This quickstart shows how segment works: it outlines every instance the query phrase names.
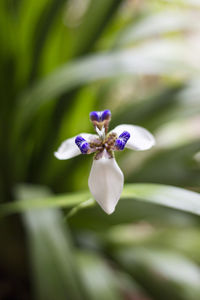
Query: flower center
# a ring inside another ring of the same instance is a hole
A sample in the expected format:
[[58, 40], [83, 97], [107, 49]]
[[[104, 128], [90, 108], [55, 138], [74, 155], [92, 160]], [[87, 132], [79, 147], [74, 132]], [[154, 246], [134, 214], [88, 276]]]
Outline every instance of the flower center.
[[98, 135], [98, 137], [89, 142], [88, 142], [83, 138], [81, 136], [77, 136], [75, 140], [76, 145], [78, 146], [82, 154], [86, 154], [95, 153], [94, 159], [98, 160], [103, 157], [110, 158], [114, 158], [114, 151], [116, 150], [120, 151], [123, 150], [130, 136], [129, 132], [125, 131], [118, 137], [116, 133], [112, 132], [108, 134], [108, 129], [111, 118], [111, 114], [110, 110], [105, 110], [103, 111], [94, 111], [90, 113], [90, 119]]
[[115, 149], [115, 143], [117, 139], [117, 134], [115, 133], [110, 133], [109, 136], [108, 134], [104, 140], [102, 140], [99, 138], [98, 138], [94, 141], [90, 143], [89, 142], [90, 147], [93, 151], [91, 152], [96, 152], [94, 159], [99, 159], [104, 155], [106, 155], [108, 158], [112, 158], [113, 156], [113, 152]]

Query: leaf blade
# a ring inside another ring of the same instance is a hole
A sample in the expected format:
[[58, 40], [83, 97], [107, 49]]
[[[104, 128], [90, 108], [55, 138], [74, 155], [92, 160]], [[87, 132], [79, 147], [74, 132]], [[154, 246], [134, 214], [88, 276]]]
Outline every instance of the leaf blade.
[[[144, 202], [156, 204], [164, 206], [194, 214], [200, 216], [200, 194], [195, 192], [190, 191], [185, 189], [172, 186], [157, 184], [149, 184], [140, 183], [136, 184], [129, 184], [125, 185], [121, 198], [125, 204], [125, 199], [138, 200]], [[83, 193], [78, 193], [55, 196], [48, 197], [44, 199], [41, 198], [31, 199], [29, 201], [23, 200], [18, 202], [3, 204], [0, 207], [1, 216], [5, 216], [13, 213], [22, 212], [27, 210], [43, 208], [51, 207], [70, 208], [80, 204], [90, 199], [89, 192], [85, 192]], [[88, 206], [81, 205], [80, 208], [87, 208]]]

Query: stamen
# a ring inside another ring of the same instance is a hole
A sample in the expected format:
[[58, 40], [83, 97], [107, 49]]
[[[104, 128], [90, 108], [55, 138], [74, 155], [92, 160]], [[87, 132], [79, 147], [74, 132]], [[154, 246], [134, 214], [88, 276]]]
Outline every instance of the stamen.
[[113, 132], [112, 132], [108, 134], [104, 142], [104, 145], [105, 143], [107, 149], [113, 149], [114, 151], [115, 142], [117, 138], [117, 134]]
[[127, 142], [130, 137], [130, 133], [126, 131], [124, 131], [118, 138], [115, 142], [115, 146], [117, 149], [118, 150], [122, 151], [124, 148]]
[[85, 139], [80, 136], [77, 136], [75, 140], [76, 145], [78, 146], [82, 154], [87, 154], [90, 148], [89, 144]]

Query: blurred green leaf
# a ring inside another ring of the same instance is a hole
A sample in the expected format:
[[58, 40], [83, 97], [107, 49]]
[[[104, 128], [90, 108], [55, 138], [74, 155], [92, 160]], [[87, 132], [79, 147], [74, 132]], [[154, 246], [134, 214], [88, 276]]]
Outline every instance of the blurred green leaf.
[[[121, 204], [126, 205], [126, 199], [137, 200], [153, 203], [169, 207], [191, 213], [198, 215], [200, 215], [200, 194], [180, 188], [175, 187], [171, 186], [155, 184], [127, 184], [124, 188], [121, 197]], [[38, 208], [51, 207], [71, 207], [81, 203], [91, 198], [88, 191], [84, 193], [75, 193], [66, 195], [54, 196], [43, 199], [41, 198], [31, 199], [27, 201], [21, 201], [13, 203], [5, 204], [0, 207], [2, 215], [34, 209]]]
[[80, 269], [81, 274], [84, 281], [85, 286], [87, 286], [88, 290], [88, 300], [115, 300], [124, 299], [120, 293], [117, 283], [116, 273], [112, 270], [108, 266], [101, 256], [91, 252], [82, 251], [77, 253], [78, 255], [78, 262]]
[[183, 45], [169, 42], [155, 42], [140, 46], [132, 50], [127, 50], [116, 52], [104, 53], [83, 58], [67, 64], [56, 71], [24, 92], [21, 98], [19, 107], [22, 113], [22, 118], [25, 114], [26, 118], [33, 114], [42, 104], [80, 85], [95, 81], [96, 80], [127, 74], [137, 75], [146, 74], [150, 75], [161, 74], [171, 74], [176, 70], [187, 66], [188, 73], [193, 68], [186, 60], [181, 58], [179, 54], [182, 48], [183, 51]]
[[127, 185], [123, 192], [122, 197], [126, 198], [133, 197], [140, 200], [150, 202], [185, 211], [200, 215], [200, 194], [194, 192], [179, 188], [171, 186], [155, 184], [132, 184]]
[[47, 299], [51, 300], [56, 299], [84, 299], [83, 294], [81, 291], [73, 254], [72, 253], [72, 249], [66, 229], [63, 225], [61, 215], [55, 210], [39, 210], [41, 211], [26, 212], [24, 216], [24, 221], [26, 226], [29, 251], [33, 274], [33, 279], [35, 286], [36, 295], [37, 295], [36, 299]]
[[[129, 25], [120, 36], [117, 42], [118, 45], [122, 45], [134, 42], [137, 42], [143, 39], [151, 38], [160, 36], [167, 33], [177, 32], [189, 30], [197, 30], [199, 27], [198, 16], [194, 16], [194, 13], [187, 11], [166, 10], [147, 16], [145, 16], [139, 21], [135, 24], [129, 24]], [[191, 23], [191, 17], [194, 20]]]
[[153, 299], [169, 299], [186, 300], [191, 299], [198, 300], [200, 296], [200, 268], [190, 260], [181, 255], [171, 252], [161, 251], [154, 249], [147, 249], [139, 247], [135, 248], [129, 247], [123, 249], [114, 251], [114, 256], [119, 262], [139, 283], [143, 285], [146, 289], [153, 297]]
[[72, 49], [71, 56], [73, 57], [82, 55], [91, 50], [91, 48], [94, 44], [94, 43], [99, 37], [103, 30], [112, 19], [112, 18], [122, 1], [123, 0], [114, 1], [116, 0], [105, 0], [97, 1], [99, 0], [90, 1], [90, 4], [87, 10], [79, 27], [76, 31], [74, 45], [72, 45]]
[[[190, 189], [199, 190], [199, 166], [198, 153], [200, 148], [198, 127], [200, 107], [199, 102], [200, 97], [199, 30], [200, 6], [197, 0], [134, 1], [96, 0], [1, 0], [0, 5], [0, 65], [1, 69], [0, 82], [1, 103], [0, 112], [0, 135], [1, 149], [0, 192], [1, 196], [0, 217], [22, 212], [23, 226], [19, 215], [2, 218], [0, 298], [5, 299], [26, 298], [47, 299], [112, 299], [199, 300], [199, 261], [200, 196], [196, 193], [163, 184], [179, 185]], [[126, 177], [132, 184], [125, 185], [122, 196], [113, 215], [106, 215], [92, 198], [87, 187], [90, 157], [78, 157], [68, 161], [60, 162], [53, 158], [53, 152], [61, 141], [80, 132], [90, 130], [92, 126], [88, 120], [89, 111], [105, 109], [112, 109], [112, 125], [128, 122], [144, 126], [155, 133], [158, 145], [150, 151], [138, 153], [130, 152], [116, 154]], [[31, 266], [29, 271], [25, 253], [28, 247]], [[135, 182], [154, 182], [157, 184], [136, 184]], [[64, 216], [56, 208], [64, 209]], [[68, 224], [73, 235], [68, 234]], [[74, 247], [69, 239], [73, 237]], [[30, 282], [34, 284], [30, 292]]]
[[84, 192], [86, 193], [81, 192], [83, 193], [76, 193], [66, 195], [52, 196], [47, 198], [41, 197], [30, 199], [28, 201], [24, 200], [20, 201], [16, 201], [13, 203], [9, 203], [1, 206], [0, 213], [0, 214], [4, 215], [5, 214], [10, 214], [16, 212], [22, 212], [28, 210], [43, 208], [52, 207], [66, 207], [70, 208], [83, 202], [89, 199], [90, 197], [89, 192]]
[[135, 101], [131, 98], [126, 105], [121, 104], [121, 109], [116, 111], [116, 113], [112, 119], [112, 123], [113, 127], [114, 127], [121, 123], [123, 124], [125, 119], [127, 123], [138, 124], [146, 127], [150, 129], [150, 130], [154, 130], [158, 127], [162, 125], [162, 123], [167, 122], [171, 116], [171, 112], [177, 108], [177, 104], [178, 100], [176, 99], [180, 92], [184, 88], [184, 84], [176, 84], [161, 90], [156, 93], [157, 94], [153, 93], [153, 95], [148, 95], [146, 99], [136, 99], [139, 101]]
[[131, 173], [128, 177], [129, 182], [135, 181], [139, 182], [142, 180], [146, 181], [159, 182], [163, 182], [167, 184], [182, 185], [193, 187], [198, 187], [199, 183], [200, 177], [199, 169], [193, 157], [200, 148], [200, 143], [199, 139], [196, 139], [191, 142], [187, 144], [180, 145], [167, 149], [160, 149], [142, 164], [142, 168]]
[[[33, 276], [34, 288], [36, 299], [47, 300], [60, 299], [58, 300], [67, 299], [85, 299], [83, 291], [81, 288], [80, 276], [79, 276], [68, 231], [66, 225], [64, 226], [61, 213], [54, 209], [46, 209], [48, 210], [40, 209], [42, 210], [29, 211], [23, 214], [23, 219], [26, 227], [28, 244]], [[27, 186], [19, 188], [19, 195], [23, 199], [28, 202], [28, 198], [33, 196], [34, 190], [39, 197], [40, 192], [42, 198], [46, 193], [46, 188]]]

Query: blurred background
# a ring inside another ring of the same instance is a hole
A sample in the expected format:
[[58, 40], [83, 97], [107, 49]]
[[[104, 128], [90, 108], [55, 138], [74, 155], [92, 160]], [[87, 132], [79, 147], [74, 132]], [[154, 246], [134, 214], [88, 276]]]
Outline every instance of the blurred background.
[[[52, 155], [62, 141], [81, 132], [93, 132], [89, 118], [89, 111], [108, 109], [112, 111], [111, 128], [119, 124], [127, 123], [140, 125], [151, 131], [156, 137], [157, 145], [149, 151], [135, 152], [127, 150], [115, 155], [124, 174], [126, 183], [143, 183], [148, 196], [148, 183], [176, 186], [198, 192], [200, 177], [200, 0], [147, 0], [0, 0], [0, 95], [0, 155], [1, 159], [0, 176], [1, 215], [0, 238], [0, 300], [41, 300], [83, 299], [90, 300], [200, 300], [200, 218], [193, 214], [147, 202], [139, 201], [135, 195], [132, 199], [122, 199], [113, 215], [108, 216], [98, 207], [88, 202], [73, 209], [74, 205], [90, 198], [87, 183], [92, 161], [92, 156], [82, 156], [64, 161], [59, 161]], [[57, 203], [55, 208], [48, 208], [50, 201]], [[33, 209], [35, 204], [39, 207], [41, 202], [43, 209]], [[183, 197], [177, 193], [177, 199]]]

